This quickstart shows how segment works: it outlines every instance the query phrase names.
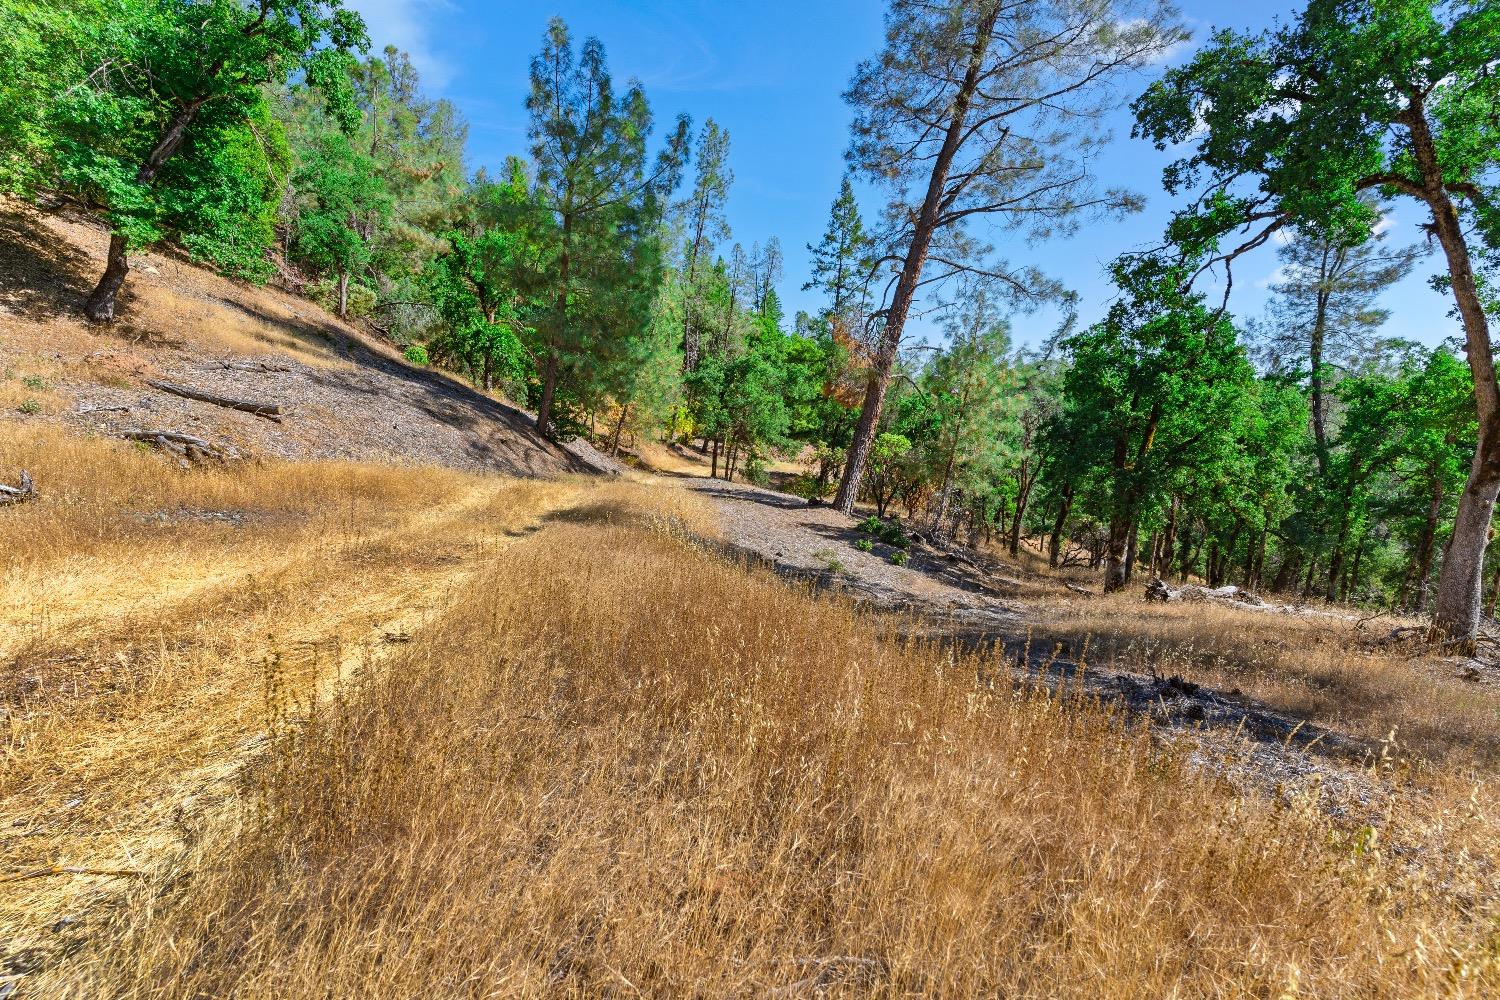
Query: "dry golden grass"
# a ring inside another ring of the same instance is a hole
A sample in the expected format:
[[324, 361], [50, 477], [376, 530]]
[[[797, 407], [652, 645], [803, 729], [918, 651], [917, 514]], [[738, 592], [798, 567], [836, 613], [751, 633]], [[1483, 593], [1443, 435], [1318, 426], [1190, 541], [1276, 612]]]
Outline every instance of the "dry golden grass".
[[265, 663], [275, 659], [288, 694], [307, 700], [318, 686], [384, 655], [386, 635], [410, 633], [462, 588], [472, 573], [549, 511], [572, 502], [582, 488], [578, 482], [516, 482], [444, 471], [332, 463], [267, 463], [183, 472], [159, 456], [120, 442], [70, 437], [54, 429], [9, 427], [0, 434], [0, 479], [27, 467], [38, 482], [40, 500], [0, 509], [0, 557], [6, 577], [0, 593], [0, 879], [26, 876], [0, 890], [0, 924], [7, 928], [5, 952], [62, 945], [44, 929], [59, 920], [74, 920], [121, 889], [119, 877], [31, 874], [55, 867], [149, 873], [180, 847], [192, 818], [229, 795], [240, 766], [264, 742], [263, 677]]
[[[1264, 705], [1374, 741], [1385, 740], [1393, 731], [1404, 752], [1451, 766], [1477, 765], [1490, 770], [1500, 761], [1500, 686], [1464, 676], [1463, 669], [1413, 647], [1379, 642], [1395, 625], [1412, 623], [1384, 618], [1362, 627], [1336, 616], [1271, 614], [1214, 602], [1161, 604], [1144, 602], [1138, 588], [1106, 597], [1061, 597], [1039, 602], [1036, 617], [1042, 624], [1037, 635], [1079, 648], [1087, 638], [1095, 665], [1146, 673], [1177, 674], [1226, 692], [1237, 690]], [[1356, 609], [1334, 608], [1341, 615]]]
[[0, 282], [0, 334], [6, 354], [19, 355], [22, 367], [56, 360], [81, 375], [84, 369], [108, 366], [110, 348], [132, 355], [133, 361], [150, 363], [157, 349], [191, 343], [195, 350], [246, 355], [279, 354], [313, 366], [342, 364], [330, 345], [353, 334], [352, 328], [311, 302], [276, 290], [230, 281], [167, 251], [144, 251], [132, 254], [132, 269], [122, 296], [120, 322], [107, 338], [84, 322], [79, 306], [103, 268], [108, 235], [99, 225], [58, 214], [41, 213], [13, 199], [0, 198], [0, 266], [9, 280]]
[[[1434, 849], [1417, 856], [1383, 848], [1420, 831], [1339, 825], [1310, 804], [1239, 795], [1111, 713], [977, 678], [982, 660], [881, 636], [866, 614], [717, 560], [689, 542], [709, 521], [682, 492], [621, 484], [598, 491], [493, 562], [426, 628], [320, 705], [271, 697], [272, 736], [237, 813], [205, 832], [169, 878], [141, 888], [105, 935], [114, 942], [37, 983], [52, 995], [87, 997], [912, 996], [1103, 997], [1482, 997], [1500, 988], [1500, 907], [1491, 890], [1497, 855], [1493, 791], [1421, 805], [1394, 800], [1375, 810], [1394, 824], [1423, 822]], [[283, 663], [272, 661], [269, 690], [279, 693]]]

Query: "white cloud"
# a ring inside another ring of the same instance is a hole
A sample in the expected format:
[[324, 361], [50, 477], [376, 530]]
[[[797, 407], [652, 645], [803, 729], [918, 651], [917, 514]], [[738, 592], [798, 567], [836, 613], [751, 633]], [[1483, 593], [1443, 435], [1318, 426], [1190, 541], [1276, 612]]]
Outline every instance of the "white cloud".
[[424, 89], [430, 92], [441, 92], [455, 75], [456, 70], [432, 45], [430, 27], [436, 13], [458, 9], [448, 0], [351, 0], [349, 5], [364, 17], [369, 31], [372, 52], [378, 53], [388, 44], [407, 52], [421, 76]]
[[1269, 290], [1272, 286], [1283, 282], [1288, 278], [1289, 274], [1288, 268], [1284, 265], [1279, 265], [1263, 278], [1256, 282], [1257, 287], [1264, 290]]
[[[1150, 58], [1147, 62], [1152, 65], [1161, 65], [1172, 61], [1179, 54], [1192, 45], [1192, 38], [1178, 40], [1164, 47]], [[1131, 18], [1115, 23], [1115, 30], [1124, 37], [1142, 31], [1148, 27], [1149, 23], [1145, 18]]]
[[1392, 230], [1396, 225], [1396, 221], [1392, 213], [1385, 212], [1373, 228], [1373, 232], [1377, 237], [1382, 236]]

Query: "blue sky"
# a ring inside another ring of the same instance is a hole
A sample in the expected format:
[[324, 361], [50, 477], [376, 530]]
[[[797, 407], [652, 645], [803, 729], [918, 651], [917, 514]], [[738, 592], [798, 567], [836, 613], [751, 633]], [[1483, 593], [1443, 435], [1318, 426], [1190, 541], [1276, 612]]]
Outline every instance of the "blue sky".
[[[616, 81], [639, 78], [663, 127], [681, 112], [698, 124], [711, 115], [730, 132], [734, 181], [728, 210], [734, 238], [746, 246], [778, 236], [786, 253], [786, 274], [779, 290], [789, 313], [819, 306], [816, 293], [800, 291], [807, 274], [806, 244], [819, 239], [839, 183], [850, 115], [840, 96], [857, 62], [880, 49], [883, 5], [875, 0], [728, 2], [721, 0], [555, 0], [547, 4], [469, 0], [349, 0], [366, 16], [376, 48], [391, 42], [411, 52], [429, 93], [452, 98], [470, 122], [470, 168], [493, 166], [527, 149], [525, 100], [529, 64], [551, 15], [563, 15], [578, 38], [593, 34], [603, 40]], [[1114, 125], [1115, 143], [1106, 159], [1109, 184], [1129, 186], [1147, 197], [1146, 211], [1127, 219], [1088, 227], [1073, 237], [1036, 245], [1000, 238], [999, 251], [1015, 262], [1033, 264], [1080, 292], [1082, 320], [1098, 319], [1111, 297], [1103, 269], [1118, 253], [1156, 242], [1174, 203], [1160, 188], [1160, 170], [1170, 157], [1129, 138], [1130, 118], [1122, 111]], [[1386, 293], [1383, 304], [1393, 313], [1385, 333], [1433, 344], [1459, 332], [1445, 298], [1426, 286], [1440, 261], [1429, 256], [1411, 277]], [[1188, 0], [1180, 5], [1197, 43], [1213, 27], [1260, 28], [1296, 9], [1292, 3]], [[1276, 261], [1268, 247], [1236, 265], [1233, 311], [1246, 319], [1261, 314]], [[1420, 241], [1415, 206], [1400, 206], [1390, 218], [1390, 240], [1397, 245]], [[1015, 319], [1018, 341], [1035, 344], [1053, 330], [1057, 316], [1045, 312]], [[867, 219], [879, 213], [878, 193], [862, 192]]]

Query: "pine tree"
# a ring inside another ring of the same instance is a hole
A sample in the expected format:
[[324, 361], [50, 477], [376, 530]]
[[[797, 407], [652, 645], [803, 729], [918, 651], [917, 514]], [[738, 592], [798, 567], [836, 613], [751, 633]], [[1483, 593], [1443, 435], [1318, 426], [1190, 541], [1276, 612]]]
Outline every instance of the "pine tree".
[[734, 175], [728, 164], [729, 134], [711, 118], [707, 118], [698, 138], [696, 175], [692, 192], [681, 207], [685, 220], [686, 240], [683, 252], [686, 297], [683, 311], [684, 333], [684, 365], [689, 372], [695, 368], [701, 355], [704, 320], [700, 290], [697, 286], [702, 260], [712, 260], [717, 244], [729, 237], [730, 231], [724, 212]]
[[[1039, 276], [978, 260], [985, 255], [966, 229], [985, 216], [1038, 237], [1068, 227], [1087, 209], [1129, 210], [1138, 206], [1138, 199], [1116, 190], [1098, 191], [1090, 163], [1103, 134], [1088, 126], [1118, 99], [1113, 86], [1119, 77], [1152, 61], [1185, 37], [1173, 8], [1160, 0], [1067, 0], [1057, 3], [1007, 3], [1000, 0], [891, 0], [885, 48], [878, 58], [859, 65], [846, 97], [856, 110], [849, 160], [891, 190], [887, 260], [899, 267], [889, 298], [879, 310], [880, 340], [871, 365], [865, 398], [835, 506], [846, 513], [852, 511], [869, 446], [874, 437], [910, 311], [920, 289], [962, 272], [983, 272], [1006, 282], [1018, 297], [1034, 297], [1046, 284]], [[929, 260], [940, 269], [936, 275], [924, 274]]]
[[629, 273], [629, 262], [655, 253], [646, 245], [656, 238], [662, 203], [677, 183], [686, 152], [688, 123], [682, 118], [654, 165], [648, 162], [646, 144], [654, 123], [645, 95], [637, 85], [616, 96], [606, 65], [602, 43], [588, 38], [576, 56], [566, 24], [555, 17], [531, 68], [530, 134], [542, 207], [555, 220], [551, 306], [539, 320], [538, 362], [541, 385], [536, 419], [539, 432], [550, 433], [560, 375], [570, 375], [579, 391], [586, 391], [605, 334], [620, 316], [640, 317], [641, 290], [621, 278]]
[[829, 221], [820, 243], [806, 245], [811, 257], [811, 277], [802, 290], [821, 289], [829, 296], [828, 313], [833, 316], [843, 317], [850, 312], [862, 312], [867, 300], [866, 282], [871, 266], [870, 256], [874, 242], [865, 230], [850, 178], [846, 173], [841, 182], [840, 193], [831, 206]]
[[1373, 349], [1371, 341], [1389, 315], [1377, 305], [1378, 296], [1409, 273], [1419, 257], [1417, 248], [1393, 249], [1385, 246], [1383, 233], [1363, 243], [1349, 244], [1315, 231], [1298, 233], [1279, 250], [1280, 279], [1270, 286], [1276, 296], [1263, 335], [1263, 351], [1277, 368], [1293, 357], [1304, 361], [1310, 396], [1312, 428], [1320, 473], [1326, 474], [1329, 436], [1327, 399], [1329, 382], [1338, 378], [1338, 371], [1352, 368]]

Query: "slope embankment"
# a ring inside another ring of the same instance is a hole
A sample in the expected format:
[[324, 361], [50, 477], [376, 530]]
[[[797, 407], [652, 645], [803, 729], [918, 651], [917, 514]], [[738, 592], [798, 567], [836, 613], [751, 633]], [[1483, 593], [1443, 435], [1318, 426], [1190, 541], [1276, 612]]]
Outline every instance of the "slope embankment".
[[[59, 214], [44, 214], [12, 201], [0, 203], [0, 407], [7, 423], [53, 423], [114, 438], [131, 431], [158, 430], [187, 435], [248, 456], [431, 464], [526, 477], [609, 470], [613, 465], [582, 441], [561, 447], [538, 436], [528, 414], [441, 372], [411, 366], [391, 348], [307, 300], [280, 290], [234, 282], [166, 252], [136, 253], [116, 326], [100, 329], [81, 320], [80, 305], [103, 264], [106, 236], [96, 225]], [[161, 385], [179, 386], [200, 394], [266, 403], [279, 409], [276, 420], [175, 394]]]

